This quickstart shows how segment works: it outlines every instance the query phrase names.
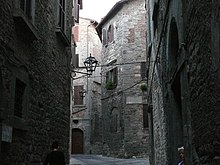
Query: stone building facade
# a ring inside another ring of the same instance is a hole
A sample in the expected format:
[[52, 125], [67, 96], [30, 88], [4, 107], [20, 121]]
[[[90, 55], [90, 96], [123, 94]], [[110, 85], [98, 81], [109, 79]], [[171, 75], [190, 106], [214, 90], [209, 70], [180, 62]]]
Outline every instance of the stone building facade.
[[99, 131], [102, 133], [103, 153], [105, 155], [109, 155], [119, 157], [131, 157], [133, 156], [148, 157], [148, 136], [149, 138], [148, 129], [146, 107], [146, 99], [144, 95], [145, 92], [141, 90], [141, 86], [146, 82], [146, 75], [144, 74], [146, 69], [146, 22], [145, 17], [146, 13], [145, 8], [145, 0], [123, 0], [116, 3], [113, 7], [97, 26], [102, 37], [102, 41], [103, 45], [102, 50], [102, 105], [102, 130]]
[[67, 162], [69, 161], [69, 146], [70, 124], [70, 62], [71, 56], [70, 47], [70, 43], [72, 19], [72, 0], [57, 1], [55, 0], [40, 1], [34, 0], [30, 1], [26, 0], [8, 0], [0, 2], [0, 21], [1, 25], [0, 32], [0, 132], [1, 138], [0, 142], [1, 156], [0, 165], [15, 165], [19, 164], [40, 165], [48, 152], [50, 151], [52, 141], [57, 140], [65, 154]]
[[101, 84], [100, 67], [96, 67], [95, 71], [90, 76], [84, 65], [84, 62], [90, 55], [100, 62], [101, 56], [101, 41], [98, 35], [96, 30], [97, 22], [93, 20], [79, 17], [79, 22], [73, 27], [72, 31], [76, 45], [76, 52], [73, 58], [73, 63], [74, 69], [72, 75], [72, 85], [73, 95], [71, 107], [72, 107], [71, 116], [71, 128], [72, 132], [71, 139], [71, 154], [79, 154], [100, 153], [101, 149], [100, 144], [96, 145], [97, 141], [101, 138], [96, 133], [101, 125], [99, 122], [99, 116], [101, 109]]
[[148, 31], [147, 36], [148, 49], [147, 50], [149, 64], [148, 71], [148, 87], [147, 98], [149, 98], [148, 107], [150, 122], [150, 128], [151, 148], [150, 159], [152, 165], [162, 165], [177, 164], [178, 160], [178, 155], [177, 148], [181, 146], [185, 147], [185, 164], [215, 165], [220, 164], [220, 145], [219, 120], [220, 116], [219, 91], [219, 51], [220, 47], [219, 42], [220, 38], [219, 23], [219, 1], [215, 0], [211, 1], [193, 1], [171, 0], [146, 0], [147, 15], [146, 15]]

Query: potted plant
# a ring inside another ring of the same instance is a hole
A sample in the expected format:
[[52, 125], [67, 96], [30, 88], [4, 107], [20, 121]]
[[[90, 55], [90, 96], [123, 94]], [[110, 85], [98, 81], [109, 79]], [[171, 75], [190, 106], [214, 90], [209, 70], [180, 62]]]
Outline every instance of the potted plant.
[[144, 82], [142, 84], [141, 82], [140, 89], [143, 91], [147, 91], [147, 84], [148, 83]]
[[110, 90], [114, 88], [114, 84], [110, 81], [107, 81], [105, 85], [105, 88], [108, 90]]

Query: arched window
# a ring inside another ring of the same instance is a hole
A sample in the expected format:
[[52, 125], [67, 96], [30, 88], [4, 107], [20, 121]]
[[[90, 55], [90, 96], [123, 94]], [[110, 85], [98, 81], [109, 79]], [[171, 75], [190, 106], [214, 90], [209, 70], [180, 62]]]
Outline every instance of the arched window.
[[107, 45], [107, 34], [105, 29], [103, 29], [102, 32], [102, 36], [103, 46]]
[[112, 25], [110, 25], [107, 32], [108, 42], [109, 43], [111, 43], [114, 39], [114, 26]]

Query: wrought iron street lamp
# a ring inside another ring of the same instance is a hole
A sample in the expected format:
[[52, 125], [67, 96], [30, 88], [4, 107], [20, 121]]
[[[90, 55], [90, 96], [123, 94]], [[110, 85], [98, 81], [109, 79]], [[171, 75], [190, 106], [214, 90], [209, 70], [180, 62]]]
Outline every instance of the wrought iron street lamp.
[[[92, 72], [94, 72], [98, 64], [98, 62], [95, 57], [92, 57], [90, 52], [90, 56], [86, 58], [84, 62], [83, 62], [85, 66], [86, 67], [80, 67], [74, 68], [74, 65], [73, 68], [73, 73], [75, 73], [74, 77], [76, 76], [76, 73], [84, 74], [88, 75], [92, 75]], [[75, 69], [86, 69], [87, 71], [86, 73]], [[79, 77], [77, 78], [72, 78], [75, 79], [81, 78]]]
[[98, 62], [95, 58], [96, 57], [92, 57], [90, 52], [90, 56], [86, 58], [86, 61], [85, 59], [84, 64], [88, 73], [92, 73], [94, 70], [95, 72], [95, 70], [97, 66]]

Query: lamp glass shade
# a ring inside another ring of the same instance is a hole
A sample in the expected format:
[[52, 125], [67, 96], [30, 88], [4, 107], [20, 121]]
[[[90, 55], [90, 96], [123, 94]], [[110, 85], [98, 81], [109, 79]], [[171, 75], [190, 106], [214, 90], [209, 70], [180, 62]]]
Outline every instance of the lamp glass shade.
[[90, 73], [94, 71], [95, 71], [95, 70], [97, 66], [98, 62], [95, 58], [96, 57], [92, 57], [90, 53], [90, 56], [86, 58], [86, 61], [85, 59], [84, 64], [88, 73], [89, 71]]

